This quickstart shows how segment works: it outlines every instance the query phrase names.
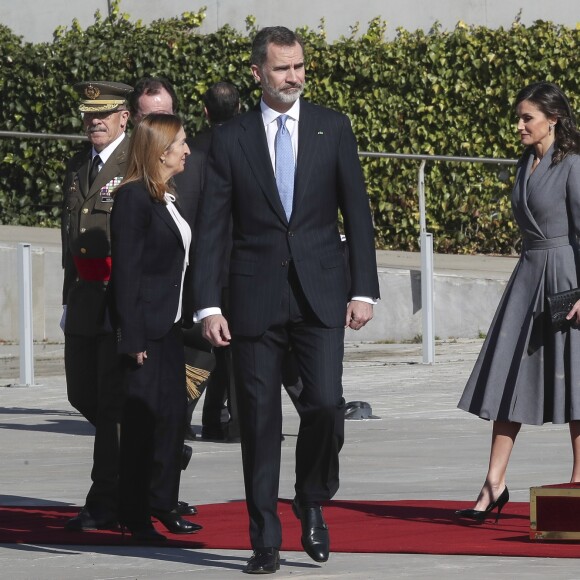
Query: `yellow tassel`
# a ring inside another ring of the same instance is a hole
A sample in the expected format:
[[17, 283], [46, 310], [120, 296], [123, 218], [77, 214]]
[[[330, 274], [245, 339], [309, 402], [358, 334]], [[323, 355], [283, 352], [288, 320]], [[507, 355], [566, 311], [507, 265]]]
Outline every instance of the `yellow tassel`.
[[190, 399], [195, 400], [201, 396], [201, 392], [198, 387], [209, 377], [210, 373], [203, 369], [196, 368], [187, 364], [185, 365], [186, 373], [186, 384], [188, 396]]

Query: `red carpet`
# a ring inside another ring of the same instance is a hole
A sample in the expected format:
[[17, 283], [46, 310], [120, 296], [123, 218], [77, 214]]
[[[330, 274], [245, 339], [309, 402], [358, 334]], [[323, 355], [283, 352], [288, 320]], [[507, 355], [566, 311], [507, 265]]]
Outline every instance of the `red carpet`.
[[[580, 558], [580, 543], [566, 542], [539, 542], [529, 540], [529, 503], [508, 503], [497, 526], [492, 519], [483, 524], [472, 524], [455, 519], [453, 510], [471, 506], [466, 502], [428, 501], [410, 500], [391, 502], [354, 501], [334, 501], [324, 512], [331, 531], [331, 550], [337, 552], [356, 552], [554, 557]], [[130, 544], [131, 540], [114, 531], [70, 532], [63, 530], [64, 521], [77, 513], [77, 508], [12, 506], [0, 508], [0, 543], [95, 545], [119, 545]], [[170, 547], [249, 550], [247, 515], [244, 502], [236, 502], [198, 506], [199, 513], [193, 520], [203, 525], [204, 529], [197, 534], [189, 536], [168, 535]], [[281, 500], [279, 510], [283, 525], [284, 541], [282, 549], [288, 551], [301, 551], [299, 523], [292, 514], [289, 500]], [[158, 530], [166, 533], [160, 524], [155, 524]]]

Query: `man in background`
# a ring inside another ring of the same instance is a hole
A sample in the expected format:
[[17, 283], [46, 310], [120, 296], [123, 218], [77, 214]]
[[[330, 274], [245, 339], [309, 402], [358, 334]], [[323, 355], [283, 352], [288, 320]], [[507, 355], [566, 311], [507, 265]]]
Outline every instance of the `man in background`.
[[[129, 99], [129, 107], [131, 114], [131, 119], [134, 124], [138, 124], [143, 117], [151, 113], [178, 114], [178, 99], [172, 84], [166, 79], [162, 77], [144, 77], [135, 83], [135, 88]], [[196, 150], [186, 157], [185, 170], [173, 177], [178, 197], [177, 201], [195, 236], [194, 228], [197, 216], [197, 209], [202, 190], [205, 173], [205, 155]], [[186, 139], [191, 150], [193, 146], [191, 138]]]
[[[202, 415], [202, 439], [207, 440], [235, 443], [240, 441], [238, 416], [234, 385], [230, 346], [214, 348], [215, 366], [207, 382]], [[238, 90], [233, 84], [226, 82], [217, 82], [210, 87], [203, 96], [204, 111], [209, 127], [199, 133], [190, 141], [190, 149], [200, 151], [207, 157], [209, 153], [213, 131], [231, 119], [240, 112], [240, 99]], [[222, 296], [224, 308], [226, 312], [229, 300], [227, 286], [227, 265], [229, 257], [230, 245], [226, 249], [228, 256], [224, 259]]]

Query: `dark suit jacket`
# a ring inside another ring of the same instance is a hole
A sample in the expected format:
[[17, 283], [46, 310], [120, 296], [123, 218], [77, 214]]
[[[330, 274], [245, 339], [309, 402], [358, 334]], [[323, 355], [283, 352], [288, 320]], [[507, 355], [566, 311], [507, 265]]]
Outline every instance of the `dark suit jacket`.
[[88, 174], [90, 163], [90, 149], [82, 152], [73, 157], [67, 166], [64, 188], [64, 201], [61, 219], [62, 253], [64, 276], [62, 303], [68, 306], [65, 333], [87, 336], [92, 336], [105, 331], [111, 332], [111, 328], [105, 324], [105, 293], [106, 281], [87, 281], [79, 278], [74, 258], [102, 260], [110, 256], [110, 217], [113, 204], [111, 192], [120, 182], [125, 173], [126, 165], [126, 154], [129, 140], [126, 136], [104, 165], [89, 189], [88, 182]]
[[146, 341], [160, 338], [167, 334], [174, 324], [178, 306], [185, 252], [181, 235], [166, 206], [153, 200], [143, 185], [134, 182], [120, 188], [116, 196], [111, 219], [113, 269], [111, 283], [113, 291], [115, 318], [117, 322], [118, 353], [142, 352], [146, 349]]
[[[192, 233], [192, 242], [190, 250], [190, 264], [192, 263], [199, 203], [201, 196], [205, 179], [207, 155], [195, 149], [190, 138], [187, 142], [190, 149], [190, 154], [186, 159], [184, 171], [174, 176], [174, 181], [178, 206], [182, 214], [190, 226]], [[192, 286], [192, 270], [190, 266], [186, 273], [183, 296], [184, 304], [184, 311], [188, 313], [188, 318], [192, 318], [193, 309], [192, 300], [193, 293]]]
[[301, 286], [312, 310], [326, 327], [344, 327], [348, 293], [344, 257], [338, 229], [338, 210], [342, 212], [350, 257], [351, 295], [379, 297], [373, 230], [362, 170], [358, 159], [356, 142], [348, 118], [341, 113], [301, 101], [293, 213], [289, 224], [280, 200], [268, 151], [262, 116], [259, 108], [237, 117], [214, 131], [204, 194], [201, 205], [194, 269], [194, 305], [196, 309], [220, 305], [221, 294], [220, 273], [230, 214], [233, 218], [233, 244], [229, 273], [230, 303], [230, 328], [235, 335], [258, 336], [270, 325], [279, 307], [281, 294], [286, 283], [289, 260], [293, 261]]
[[187, 142], [190, 149], [190, 154], [186, 159], [184, 171], [174, 176], [174, 180], [177, 198], [182, 213], [193, 230], [197, 218], [198, 206], [203, 187], [205, 175], [206, 155], [198, 150], [194, 149], [190, 139]]
[[188, 143], [190, 149], [194, 149], [200, 151], [206, 155], [209, 155], [211, 144], [213, 131], [213, 127], [207, 127], [201, 131], [196, 134]]

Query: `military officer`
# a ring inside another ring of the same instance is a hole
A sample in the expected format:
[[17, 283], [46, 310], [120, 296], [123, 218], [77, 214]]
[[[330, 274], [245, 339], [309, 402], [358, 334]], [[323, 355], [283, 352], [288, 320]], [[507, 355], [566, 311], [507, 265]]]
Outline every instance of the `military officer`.
[[111, 268], [109, 229], [110, 213], [113, 205], [112, 190], [120, 184], [125, 170], [128, 140], [125, 133], [129, 117], [126, 100], [133, 88], [120, 82], [80, 82], [74, 87], [81, 97], [79, 109], [83, 115], [83, 125], [91, 145], [90, 150], [75, 155], [67, 166], [64, 188], [64, 202], [61, 227], [64, 276], [62, 325], [65, 335], [65, 369], [69, 402], [95, 427], [92, 481], [84, 506], [77, 516], [67, 522], [66, 527], [73, 530], [100, 529], [117, 525], [118, 427], [122, 405], [121, 389], [123, 374], [121, 359], [116, 350], [116, 339], [106, 315], [105, 294]]

